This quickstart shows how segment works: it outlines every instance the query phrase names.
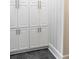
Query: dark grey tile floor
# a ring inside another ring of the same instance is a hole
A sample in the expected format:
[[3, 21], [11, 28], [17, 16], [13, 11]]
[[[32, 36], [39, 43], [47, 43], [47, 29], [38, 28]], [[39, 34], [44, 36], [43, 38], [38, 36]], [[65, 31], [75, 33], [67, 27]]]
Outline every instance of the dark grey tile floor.
[[22, 53], [14, 55], [12, 55], [11, 54], [10, 59], [56, 59], [51, 53], [48, 49], [44, 49], [40, 50], [34, 51]]

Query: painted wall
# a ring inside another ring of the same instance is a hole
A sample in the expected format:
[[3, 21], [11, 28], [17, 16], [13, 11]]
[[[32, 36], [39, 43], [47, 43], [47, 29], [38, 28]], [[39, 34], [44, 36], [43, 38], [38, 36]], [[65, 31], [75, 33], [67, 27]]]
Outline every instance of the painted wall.
[[50, 43], [60, 52], [58, 53], [62, 53], [62, 46], [63, 40], [62, 42], [63, 36], [63, 21], [64, 17], [63, 13], [64, 15], [63, 11], [64, 13], [63, 8], [63, 0], [52, 0], [51, 5], [52, 8], [50, 10], [50, 19], [51, 17], [50, 22], [50, 30], [51, 28], [50, 33], [51, 37], [50, 35], [51, 38]]
[[[70, 55], [69, 54], [69, 0], [65, 0], [64, 3], [64, 38], [63, 42], [64, 40], [63, 45], [64, 43], [63, 48], [63, 55]], [[67, 57], [64, 59], [68, 59], [68, 56]]]
[[[68, 55], [69, 51], [68, 50], [68, 44], [69, 46], [68, 40], [69, 42], [68, 38], [69, 34], [68, 36], [68, 25], [69, 27], [68, 22], [68, 3], [67, 5], [68, 1], [68, 0], [63, 1], [65, 0], [53, 0], [51, 1], [50, 2], [50, 11], [49, 16], [50, 22], [49, 20], [50, 30], [50, 42], [49, 46], [51, 47], [52, 51], [57, 58], [58, 56], [58, 59], [63, 59], [63, 57], [66, 55]], [[67, 56], [66, 58], [64, 58], [65, 59], [69, 59], [68, 58]], [[65, 3], [64, 4], [64, 2], [65, 2]]]

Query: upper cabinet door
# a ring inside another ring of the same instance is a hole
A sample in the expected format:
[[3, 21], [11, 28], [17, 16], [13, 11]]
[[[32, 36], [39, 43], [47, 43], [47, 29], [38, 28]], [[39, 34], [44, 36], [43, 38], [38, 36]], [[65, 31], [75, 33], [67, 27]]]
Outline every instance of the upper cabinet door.
[[38, 4], [38, 0], [30, 0], [30, 24], [31, 28], [33, 26], [39, 26], [39, 15]]
[[16, 1], [17, 0], [10, 0], [10, 5], [15, 5]]
[[22, 5], [28, 5], [29, 0], [19, 0], [19, 4]]
[[16, 30], [15, 29], [11, 29], [10, 34], [10, 51], [13, 52], [11, 51], [15, 51], [19, 50], [19, 39], [18, 41], [19, 37], [20, 36], [16, 35]]
[[28, 27], [29, 26], [28, 22], [29, 24], [28, 20], [28, 16], [29, 18], [28, 13], [28, 6], [20, 6], [18, 10], [18, 26], [21, 27]]
[[20, 30], [19, 43], [19, 47], [20, 51], [22, 49], [28, 49], [29, 47], [29, 32], [28, 34], [29, 30], [27, 29], [22, 29]]
[[48, 26], [48, 0], [41, 0], [41, 4], [40, 15], [40, 25], [43, 26]]
[[15, 6], [10, 6], [10, 27], [12, 28], [16, 28], [17, 26], [17, 8], [16, 10]]

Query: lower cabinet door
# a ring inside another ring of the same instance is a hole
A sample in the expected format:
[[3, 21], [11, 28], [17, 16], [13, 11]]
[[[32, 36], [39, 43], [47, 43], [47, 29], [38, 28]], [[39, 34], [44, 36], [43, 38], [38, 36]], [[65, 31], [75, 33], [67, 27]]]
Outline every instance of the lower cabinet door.
[[38, 41], [40, 41], [39, 36], [40, 35], [38, 31], [38, 28], [32, 28], [30, 31], [30, 48], [35, 48], [40, 46], [40, 42]]
[[29, 47], [29, 33], [28, 29], [20, 29], [20, 33], [19, 40], [19, 47], [20, 51], [22, 49], [28, 49]]
[[30, 47], [33, 48], [39, 47], [48, 46], [48, 41], [49, 43], [48, 38], [48, 28], [44, 28], [44, 30], [42, 27], [41, 31], [38, 31], [38, 28], [33, 28], [35, 29], [31, 29], [30, 34]]
[[40, 34], [40, 39], [39, 43], [40, 41], [40, 46], [48, 46], [48, 41], [49, 43], [48, 38], [48, 28], [42, 28]]
[[19, 37], [20, 36], [16, 35], [16, 29], [11, 29], [10, 32], [10, 49], [11, 53], [13, 51], [19, 50]]

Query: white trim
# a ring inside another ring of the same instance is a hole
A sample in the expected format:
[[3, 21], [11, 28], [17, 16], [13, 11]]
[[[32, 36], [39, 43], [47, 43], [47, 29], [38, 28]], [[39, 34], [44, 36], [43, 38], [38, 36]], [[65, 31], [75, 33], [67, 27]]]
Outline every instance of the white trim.
[[28, 52], [37, 50], [44, 49], [48, 48], [48, 46], [44, 46], [42, 47], [32, 48], [26, 49], [28, 48], [18, 50], [14, 50], [10, 52], [10, 55], [12, 55], [20, 53]]
[[51, 53], [57, 58], [55, 59], [62, 59], [69, 56], [70, 55], [64, 55], [61, 53], [50, 43], [49, 46], [49, 48], [48, 48]]
[[63, 55], [53, 46], [50, 42], [49, 47], [49, 49], [52, 54], [57, 58], [55, 59], [62, 59]]
[[64, 55], [63, 58], [68, 57], [70, 56], [68, 55]]
[[55, 52], [54, 54], [53, 51], [49, 48], [48, 47], [49, 51], [53, 54], [51, 55], [54, 55], [56, 59], [58, 59], [56, 55], [55, 56]]

